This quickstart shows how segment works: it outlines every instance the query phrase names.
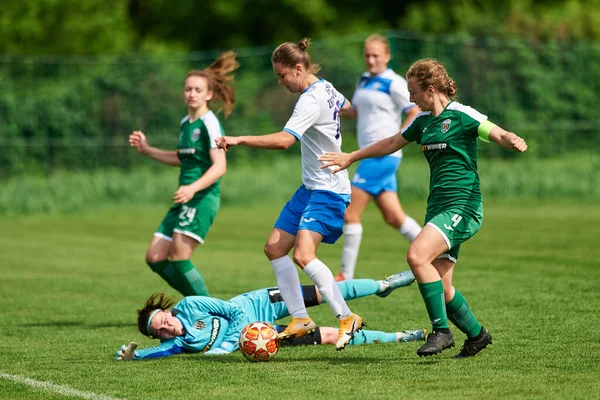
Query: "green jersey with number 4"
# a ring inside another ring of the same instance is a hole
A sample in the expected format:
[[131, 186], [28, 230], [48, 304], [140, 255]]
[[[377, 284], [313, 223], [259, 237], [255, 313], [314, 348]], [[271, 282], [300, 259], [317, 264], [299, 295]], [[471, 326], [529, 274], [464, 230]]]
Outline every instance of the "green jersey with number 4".
[[415, 141], [421, 144], [422, 150], [430, 166], [430, 192], [428, 200], [427, 212], [428, 218], [445, 210], [458, 209], [472, 215], [477, 212], [481, 202], [480, 181], [477, 171], [478, 151], [478, 129], [480, 124], [488, 118], [474, 109], [456, 102], [450, 102], [439, 116], [434, 116], [429, 112], [420, 113], [402, 132], [403, 137], [408, 141]]
[[[178, 156], [181, 161], [179, 180], [179, 185], [188, 185], [199, 179], [212, 165], [212, 161], [210, 155], [210, 148], [216, 148], [215, 139], [223, 135], [223, 130], [219, 121], [213, 112], [209, 111], [196, 120], [191, 123], [188, 115], [181, 121], [180, 130], [180, 137], [177, 149]], [[217, 180], [214, 184], [195, 194], [194, 198], [200, 198], [210, 194], [219, 197], [220, 195], [220, 180]]]

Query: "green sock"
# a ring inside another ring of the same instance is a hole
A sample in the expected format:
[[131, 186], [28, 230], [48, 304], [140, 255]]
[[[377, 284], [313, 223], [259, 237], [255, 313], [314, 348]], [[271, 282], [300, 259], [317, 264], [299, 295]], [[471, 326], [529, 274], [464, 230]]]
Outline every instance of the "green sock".
[[351, 339], [350, 344], [355, 345], [363, 344], [382, 343], [392, 343], [396, 342], [396, 333], [388, 333], [380, 331], [362, 330], [354, 335], [353, 339]]
[[163, 271], [171, 277], [176, 286], [174, 286], [179, 292], [185, 296], [210, 296], [204, 280], [201, 274], [195, 267], [190, 260], [179, 260], [175, 261], [171, 261], [168, 267]]
[[458, 290], [455, 290], [455, 295], [452, 300], [448, 303], [446, 305], [448, 317], [452, 323], [468, 336], [469, 339], [475, 338], [481, 331], [481, 326], [471, 311], [466, 301], [462, 295]]
[[[337, 281], [337, 285], [341, 292], [344, 300], [351, 300], [375, 294], [379, 291], [379, 285], [377, 281], [370, 279], [355, 279], [353, 280], [349, 280], [338, 282]], [[324, 296], [322, 299], [322, 304], [326, 303]]]
[[170, 260], [164, 260], [162, 261], [154, 262], [150, 262], [146, 263], [151, 267], [152, 271], [156, 273], [168, 283], [174, 289], [178, 290], [175, 283], [170, 275], [165, 272], [170, 263]]
[[424, 300], [427, 311], [434, 330], [443, 328], [448, 329], [445, 301], [444, 298], [444, 288], [441, 280], [428, 283], [418, 284], [419, 289]]

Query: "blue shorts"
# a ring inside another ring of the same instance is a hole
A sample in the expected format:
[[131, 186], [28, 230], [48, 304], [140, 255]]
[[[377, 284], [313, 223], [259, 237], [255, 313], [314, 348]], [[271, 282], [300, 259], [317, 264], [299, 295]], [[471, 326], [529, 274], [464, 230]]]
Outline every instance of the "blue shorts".
[[344, 214], [347, 207], [350, 202], [350, 194], [340, 194], [324, 190], [309, 190], [303, 184], [295, 193], [283, 208], [274, 226], [294, 236], [297, 236], [297, 231], [302, 229], [312, 231], [323, 235], [323, 243], [331, 244], [335, 243], [342, 234], [342, 230], [344, 223]]
[[384, 156], [384, 157], [364, 159], [360, 163], [351, 181], [352, 185], [361, 189], [375, 197], [385, 191], [397, 192], [397, 181], [396, 172], [400, 165], [401, 158], [390, 156]]

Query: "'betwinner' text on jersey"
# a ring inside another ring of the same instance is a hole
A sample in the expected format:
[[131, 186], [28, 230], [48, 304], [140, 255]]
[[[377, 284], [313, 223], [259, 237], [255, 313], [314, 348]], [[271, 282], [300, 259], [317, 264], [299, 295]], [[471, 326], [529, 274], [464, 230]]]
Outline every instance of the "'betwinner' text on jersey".
[[478, 150], [478, 131], [479, 125], [488, 118], [474, 109], [456, 102], [450, 102], [440, 115], [433, 117], [430, 112], [420, 113], [411, 124], [403, 130], [402, 135], [406, 140], [420, 143], [423, 152], [430, 166], [430, 192], [428, 200], [428, 214], [445, 210], [451, 207], [459, 207], [471, 212], [475, 212], [481, 203], [480, 180], [477, 172]]
[[[181, 121], [180, 128], [180, 137], [177, 149], [178, 156], [181, 161], [179, 180], [179, 185], [185, 185], [190, 184], [199, 179], [212, 165], [211, 157], [209, 152], [211, 148], [216, 148], [215, 139], [223, 135], [223, 130], [217, 118], [213, 112], [209, 111], [193, 122], [189, 122], [189, 116], [187, 116]], [[220, 196], [220, 180], [217, 180], [214, 184], [203, 190], [195, 194], [194, 199], [209, 194]]]

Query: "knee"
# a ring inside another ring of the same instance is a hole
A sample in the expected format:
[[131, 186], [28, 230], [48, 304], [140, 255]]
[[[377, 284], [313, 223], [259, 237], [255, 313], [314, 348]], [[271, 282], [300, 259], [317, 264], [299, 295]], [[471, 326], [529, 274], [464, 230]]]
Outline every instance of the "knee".
[[286, 254], [281, 254], [280, 248], [279, 250], [276, 245], [267, 243], [264, 247], [264, 250], [263, 248], [265, 254], [269, 260], [273, 260], [284, 256]]
[[388, 214], [384, 214], [383, 217], [385, 223], [395, 229], [400, 229], [400, 226], [401, 228], [403, 222], [402, 218], [398, 215]]
[[159, 253], [153, 252], [148, 252], [146, 255], [145, 262], [149, 265], [153, 263], [155, 263], [167, 260], [168, 258], [167, 256]]
[[335, 328], [331, 327], [320, 327], [319, 330], [320, 330], [321, 340], [321, 344], [333, 344], [337, 343], [339, 330]]
[[316, 258], [315, 254], [311, 252], [304, 252], [296, 248], [294, 250], [293, 257], [294, 263], [303, 269], [305, 266]]
[[407, 255], [407, 262], [410, 267], [413, 271], [420, 268], [423, 265], [428, 262], [423, 255], [416, 246], [411, 245], [408, 250]]
[[356, 223], [360, 223], [361, 221], [361, 213], [356, 211], [350, 207], [348, 208], [347, 208], [345, 213], [344, 216], [344, 222], [347, 224]]

